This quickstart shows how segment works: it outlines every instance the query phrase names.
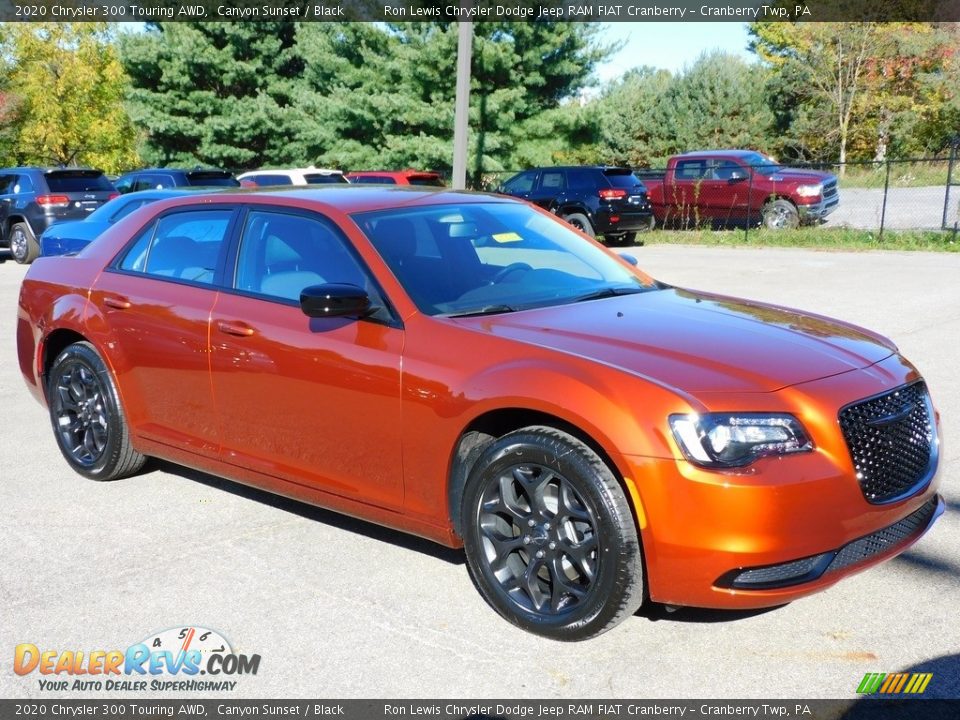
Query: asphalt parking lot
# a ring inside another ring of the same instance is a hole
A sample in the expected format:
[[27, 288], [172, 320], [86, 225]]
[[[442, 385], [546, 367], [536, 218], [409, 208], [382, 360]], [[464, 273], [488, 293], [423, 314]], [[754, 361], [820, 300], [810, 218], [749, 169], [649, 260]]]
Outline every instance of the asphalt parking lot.
[[[240, 678], [232, 697], [519, 698], [856, 698], [854, 691], [866, 672], [934, 672], [926, 696], [960, 697], [960, 382], [960, 254], [815, 252], [792, 250], [652, 246], [632, 249], [645, 269], [666, 282], [785, 304], [850, 320], [891, 336], [925, 375], [943, 419], [942, 491], [949, 509], [927, 536], [900, 558], [854, 577], [821, 594], [778, 609], [755, 613], [647, 609], [596, 640], [573, 645], [548, 642], [514, 628], [489, 609], [472, 587], [460, 553], [169, 464], [128, 480], [98, 484], [72, 474], [56, 448], [45, 411], [28, 394], [15, 365], [15, 299], [25, 269], [10, 262], [0, 266], [0, 419], [0, 698], [41, 697], [36, 674], [20, 677], [12, 669], [13, 647], [29, 641], [44, 649], [121, 649], [166, 628], [194, 625], [215, 629], [232, 642], [235, 651], [262, 655], [258, 674]], [[51, 692], [46, 697], [83, 697], [82, 693]]]

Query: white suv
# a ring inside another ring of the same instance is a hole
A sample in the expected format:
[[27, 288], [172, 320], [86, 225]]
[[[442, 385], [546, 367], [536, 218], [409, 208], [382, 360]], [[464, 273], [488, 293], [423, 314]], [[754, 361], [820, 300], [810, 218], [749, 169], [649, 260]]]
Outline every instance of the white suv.
[[341, 170], [310, 167], [303, 169], [258, 170], [241, 174], [236, 177], [244, 187], [257, 187], [283, 185], [314, 185], [344, 183], [348, 182]]

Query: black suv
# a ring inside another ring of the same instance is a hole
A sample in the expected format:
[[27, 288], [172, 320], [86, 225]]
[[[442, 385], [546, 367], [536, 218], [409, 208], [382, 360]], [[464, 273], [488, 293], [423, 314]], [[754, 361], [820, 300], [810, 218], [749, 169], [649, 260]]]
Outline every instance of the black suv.
[[39, 255], [38, 237], [51, 225], [58, 221], [83, 219], [117, 194], [115, 188], [100, 170], [76, 168], [51, 168], [20, 167], [0, 169], [0, 246], [7, 246], [17, 263], [28, 264]]
[[537, 168], [521, 172], [504, 182], [497, 190], [501, 193], [528, 200], [552, 212], [590, 236], [602, 235], [609, 244], [631, 244], [635, 242], [637, 232], [652, 230], [655, 221], [645, 186], [630, 168], [598, 166], [570, 166]]
[[122, 194], [151, 189], [163, 189], [188, 186], [223, 187], [240, 187], [240, 183], [229, 171], [200, 167], [193, 169], [157, 168], [150, 168], [129, 172], [119, 177], [114, 183], [118, 192]]

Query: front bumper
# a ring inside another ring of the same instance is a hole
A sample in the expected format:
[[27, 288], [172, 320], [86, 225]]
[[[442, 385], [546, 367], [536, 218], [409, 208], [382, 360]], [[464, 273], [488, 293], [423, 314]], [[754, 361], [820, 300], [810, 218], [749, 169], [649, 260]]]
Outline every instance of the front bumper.
[[827, 198], [823, 198], [818, 202], [807, 205], [801, 204], [797, 206], [801, 221], [806, 222], [820, 220], [826, 217], [838, 207], [839, 203], [839, 194], [835, 194]]
[[[668, 604], [720, 608], [759, 608], [783, 604], [829, 587], [845, 577], [896, 556], [922, 537], [943, 511], [943, 502], [936, 492], [939, 481], [935, 468], [928, 481], [907, 498], [886, 504], [868, 503], [860, 486], [837, 421], [837, 410], [846, 404], [916, 378], [902, 375], [899, 360], [894, 356], [868, 369], [858, 370], [753, 398], [756, 403], [775, 403], [798, 416], [811, 433], [816, 447], [812, 452], [761, 459], [740, 470], [708, 470], [681, 459], [627, 457], [629, 477], [636, 490], [637, 511], [646, 561], [650, 599]], [[742, 397], [717, 402], [741, 403], [750, 401]]]

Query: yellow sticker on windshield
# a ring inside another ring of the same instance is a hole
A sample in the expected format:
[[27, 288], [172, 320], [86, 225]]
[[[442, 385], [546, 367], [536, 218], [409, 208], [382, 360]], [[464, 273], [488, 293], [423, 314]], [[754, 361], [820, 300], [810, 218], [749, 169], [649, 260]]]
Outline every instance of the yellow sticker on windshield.
[[522, 241], [521, 236], [514, 232], [507, 232], [505, 233], [498, 233], [492, 235], [493, 240], [499, 243], [505, 243]]

